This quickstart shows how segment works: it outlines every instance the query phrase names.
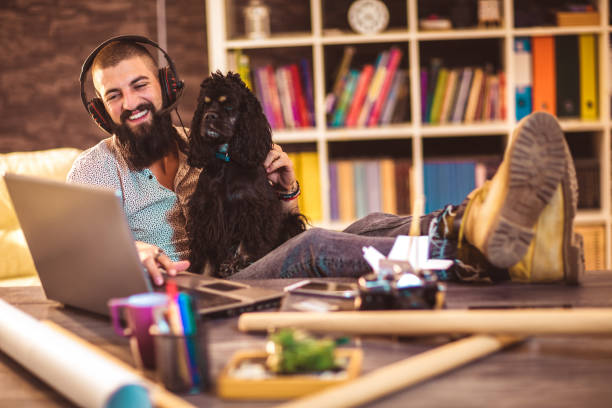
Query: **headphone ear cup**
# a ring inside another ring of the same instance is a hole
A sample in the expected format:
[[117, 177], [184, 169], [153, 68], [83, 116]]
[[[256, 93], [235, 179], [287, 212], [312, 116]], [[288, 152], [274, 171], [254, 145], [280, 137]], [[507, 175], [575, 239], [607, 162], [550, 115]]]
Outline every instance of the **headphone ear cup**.
[[104, 130], [108, 133], [112, 135], [113, 133], [113, 122], [105, 108], [103, 101], [99, 98], [94, 98], [87, 103], [87, 109], [95, 122]]
[[183, 86], [182, 81], [178, 80], [173, 71], [168, 67], [164, 67], [159, 69], [159, 77], [160, 83], [162, 90], [163, 106], [167, 107], [173, 104], [177, 100], [179, 92], [180, 92]]

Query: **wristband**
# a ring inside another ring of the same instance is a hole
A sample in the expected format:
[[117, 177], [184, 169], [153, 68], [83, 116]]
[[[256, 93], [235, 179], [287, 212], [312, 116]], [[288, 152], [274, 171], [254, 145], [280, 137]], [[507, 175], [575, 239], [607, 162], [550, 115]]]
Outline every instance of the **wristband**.
[[296, 185], [296, 189], [293, 191], [289, 193], [278, 193], [279, 200], [280, 199], [284, 201], [290, 201], [297, 198], [300, 195], [301, 191], [300, 186], [298, 181], [297, 180], [295, 181]]

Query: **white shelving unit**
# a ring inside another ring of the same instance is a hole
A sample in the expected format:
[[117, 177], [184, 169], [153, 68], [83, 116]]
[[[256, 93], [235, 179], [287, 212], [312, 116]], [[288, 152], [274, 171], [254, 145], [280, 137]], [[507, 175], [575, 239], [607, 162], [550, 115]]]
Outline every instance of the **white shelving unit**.
[[[602, 137], [597, 137], [600, 171], [600, 208], [596, 210], [579, 211], [575, 225], [605, 225], [605, 269], [612, 269], [612, 240], [611, 185], [611, 132], [609, 83], [610, 45], [609, 38], [612, 28], [609, 24], [609, 9], [607, 0], [598, 0], [597, 5], [601, 17], [599, 25], [582, 27], [545, 27], [513, 28], [514, 14], [513, 0], [500, 0], [503, 11], [502, 27], [463, 29], [436, 31], [422, 31], [418, 29], [418, 0], [406, 0], [407, 19], [408, 25], [405, 30], [394, 29], [374, 35], [362, 35], [351, 32], [323, 32], [322, 0], [310, 0], [311, 32], [283, 34], [274, 34], [269, 38], [261, 40], [252, 40], [244, 38], [228, 38], [226, 14], [228, 5], [233, 0], [206, 0], [206, 6], [209, 59], [209, 69], [226, 71], [228, 51], [238, 49], [242, 50], [293, 47], [312, 47], [312, 58], [316, 127], [291, 131], [284, 130], [273, 133], [275, 141], [281, 143], [309, 142], [316, 144], [320, 168], [323, 221], [319, 225], [339, 229], [340, 225], [330, 222], [328, 164], [328, 143], [338, 141], [368, 140], [401, 138], [412, 140], [413, 186], [417, 193], [423, 193], [423, 141], [429, 138], [493, 135], [509, 136], [515, 126], [514, 63], [513, 43], [515, 38], [525, 36], [595, 34], [598, 38], [599, 72], [599, 121], [568, 120], [560, 122], [565, 132], [592, 132]], [[502, 63], [506, 76], [506, 120], [500, 122], [453, 125], [430, 125], [421, 123], [420, 90], [420, 47], [430, 41], [451, 40], [475, 40], [479, 39], [499, 39]], [[411, 122], [371, 128], [327, 128], [324, 108], [326, 71], [324, 58], [324, 48], [331, 45], [392, 43], [401, 42], [406, 44], [405, 53], [409, 60]], [[274, 14], [283, 10], [272, 10]]]

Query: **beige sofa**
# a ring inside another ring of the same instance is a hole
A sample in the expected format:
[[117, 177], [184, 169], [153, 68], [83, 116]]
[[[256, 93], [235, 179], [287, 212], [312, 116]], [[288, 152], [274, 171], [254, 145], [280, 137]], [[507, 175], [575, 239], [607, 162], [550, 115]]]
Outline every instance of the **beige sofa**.
[[[37, 277], [36, 270], [15, 213], [3, 178], [0, 178], [0, 286], [28, 284], [37, 284]], [[31, 152], [19, 152], [0, 154], [0, 176], [7, 172], [38, 176], [58, 180], [64, 180], [73, 162], [81, 151], [75, 148], [60, 148], [48, 150]]]

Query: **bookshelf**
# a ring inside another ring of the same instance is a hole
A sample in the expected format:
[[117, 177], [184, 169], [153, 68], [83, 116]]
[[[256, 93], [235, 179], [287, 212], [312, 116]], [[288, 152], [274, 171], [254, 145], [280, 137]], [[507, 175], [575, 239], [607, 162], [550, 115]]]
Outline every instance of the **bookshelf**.
[[[277, 53], [302, 47], [311, 61], [315, 127], [273, 131], [274, 140], [284, 146], [295, 144], [309, 144], [318, 154], [321, 196], [322, 218], [316, 225], [341, 230], [347, 223], [331, 221], [328, 167], [338, 144], [361, 143], [388, 143], [399, 140], [409, 142], [408, 154], [412, 164], [411, 192], [422, 194], [424, 190], [424, 164], [432, 147], [454, 140], [466, 140], [473, 137], [500, 138], [503, 145], [516, 125], [515, 98], [515, 63], [514, 40], [519, 37], [555, 36], [593, 34], [596, 40], [598, 83], [598, 117], [594, 120], [564, 119], [560, 121], [572, 151], [581, 149], [581, 137], [588, 137], [592, 146], [590, 156], [599, 164], [599, 206], [593, 209], [579, 209], [575, 222], [577, 226], [590, 230], [596, 226], [603, 227], [604, 251], [599, 257], [597, 265], [605, 265], [606, 269], [612, 269], [611, 142], [612, 122], [610, 118], [610, 39], [612, 32], [610, 21], [610, 1], [596, 0], [592, 2], [600, 14], [599, 24], [586, 26], [566, 27], [551, 26], [515, 27], [515, 0], [500, 0], [502, 18], [499, 26], [488, 28], [477, 27], [435, 31], [424, 31], [419, 28], [419, 5], [423, 0], [387, 1], [391, 14], [404, 13], [391, 22], [386, 31], [373, 35], [356, 34], [341, 24], [336, 29], [325, 15], [331, 7], [349, 7], [350, 1], [311, 0], [300, 7], [305, 7], [305, 26], [291, 32], [275, 32], [273, 25], [270, 38], [253, 40], [232, 32], [241, 22], [240, 8], [247, 3], [243, 0], [206, 0], [207, 28], [210, 72], [218, 69], [226, 72], [228, 65], [228, 51], [239, 50], [246, 53], [268, 51]], [[500, 68], [505, 76], [505, 119], [491, 122], [480, 122], [468, 124], [423, 124], [420, 88], [420, 68], [428, 62], [420, 60], [429, 48], [448, 45], [448, 59], [453, 60], [453, 44], [457, 43], [496, 44]], [[372, 47], [387, 48], [391, 45], [402, 46], [404, 68], [408, 72], [410, 121], [375, 127], [361, 127], [341, 128], [328, 126], [325, 108], [325, 99], [333, 79], [335, 64], [326, 54], [333, 47], [350, 46], [365, 48]], [[282, 14], [284, 9], [277, 7], [271, 10], [271, 14]], [[337, 18], [346, 18], [345, 9]]]

